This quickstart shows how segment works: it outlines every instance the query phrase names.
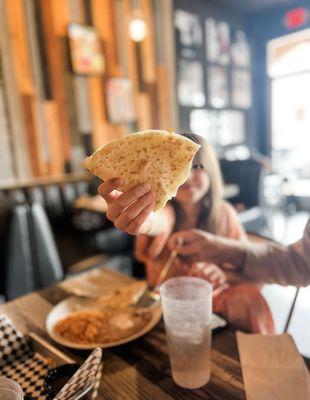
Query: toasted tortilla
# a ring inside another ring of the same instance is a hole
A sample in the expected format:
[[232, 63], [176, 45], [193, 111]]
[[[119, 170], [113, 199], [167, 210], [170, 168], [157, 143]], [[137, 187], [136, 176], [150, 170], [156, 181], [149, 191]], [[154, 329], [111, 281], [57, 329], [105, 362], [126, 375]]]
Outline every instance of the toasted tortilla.
[[170, 199], [176, 195], [178, 189], [187, 179], [190, 173], [193, 158], [200, 146], [189, 139], [177, 134], [162, 130], [149, 130], [134, 133], [112, 141], [95, 151], [92, 156], [86, 158], [83, 163], [83, 167], [105, 181], [106, 180], [118, 177], [124, 179], [124, 184], [120, 190], [126, 191], [135, 186], [142, 183], [149, 183], [152, 191], [155, 195], [155, 204], [154, 211], [163, 207]]

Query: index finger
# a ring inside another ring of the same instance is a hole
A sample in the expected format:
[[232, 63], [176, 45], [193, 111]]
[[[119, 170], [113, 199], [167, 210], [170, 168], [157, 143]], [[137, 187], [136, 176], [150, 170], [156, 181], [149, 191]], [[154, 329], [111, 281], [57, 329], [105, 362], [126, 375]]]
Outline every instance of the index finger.
[[116, 193], [113, 194], [114, 191], [119, 188], [123, 185], [123, 180], [120, 178], [114, 178], [106, 181], [101, 184], [98, 189], [98, 192], [106, 201], [109, 205], [117, 197]]

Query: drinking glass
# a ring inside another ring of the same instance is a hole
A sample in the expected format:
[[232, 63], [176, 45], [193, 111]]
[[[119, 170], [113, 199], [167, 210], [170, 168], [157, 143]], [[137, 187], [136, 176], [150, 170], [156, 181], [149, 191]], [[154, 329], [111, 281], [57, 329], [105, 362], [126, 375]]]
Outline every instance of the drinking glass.
[[203, 386], [210, 380], [211, 348], [211, 326], [212, 304], [212, 286], [206, 281], [200, 278], [188, 277], [179, 277], [168, 280], [161, 286], [160, 291], [162, 303], [163, 313], [169, 349], [172, 374], [173, 379], [179, 386], [190, 389], [195, 389]]
[[0, 399], [3, 400], [23, 400], [23, 392], [19, 384], [15, 381], [11, 379], [0, 377]]

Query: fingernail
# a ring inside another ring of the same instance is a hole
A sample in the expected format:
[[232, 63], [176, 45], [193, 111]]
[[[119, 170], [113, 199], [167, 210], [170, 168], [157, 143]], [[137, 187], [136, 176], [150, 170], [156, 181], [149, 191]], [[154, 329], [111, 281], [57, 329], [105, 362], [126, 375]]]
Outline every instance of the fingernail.
[[146, 191], [150, 191], [151, 190], [151, 186], [147, 183], [145, 184], [143, 184], [143, 189]]

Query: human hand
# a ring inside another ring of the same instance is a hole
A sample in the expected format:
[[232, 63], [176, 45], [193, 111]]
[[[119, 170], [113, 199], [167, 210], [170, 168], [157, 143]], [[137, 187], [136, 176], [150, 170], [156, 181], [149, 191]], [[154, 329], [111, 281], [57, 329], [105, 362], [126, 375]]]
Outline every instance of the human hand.
[[127, 233], [134, 235], [143, 234], [147, 234], [150, 224], [149, 217], [155, 205], [155, 196], [151, 191], [149, 184], [140, 184], [133, 188], [123, 193], [118, 190], [123, 186], [123, 180], [119, 178], [115, 178], [106, 181], [101, 184], [98, 189], [99, 193], [107, 203], [108, 206], [106, 214], [107, 218], [112, 221], [115, 227]]
[[174, 233], [170, 238], [168, 244], [171, 250], [176, 250], [179, 256], [185, 257], [188, 262], [192, 263], [201, 261], [205, 261], [216, 264], [221, 268], [229, 264], [231, 270], [237, 271], [241, 269], [245, 258], [245, 244], [236, 240], [225, 238], [197, 229], [196, 229]]
[[210, 264], [203, 262], [198, 262], [191, 265], [188, 275], [201, 278], [206, 280], [212, 285], [213, 289], [213, 290], [223, 286], [226, 282], [226, 278], [225, 274], [219, 267], [214, 264]]

